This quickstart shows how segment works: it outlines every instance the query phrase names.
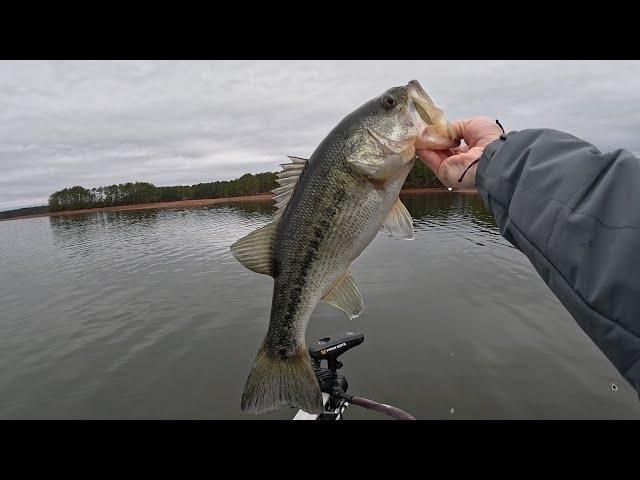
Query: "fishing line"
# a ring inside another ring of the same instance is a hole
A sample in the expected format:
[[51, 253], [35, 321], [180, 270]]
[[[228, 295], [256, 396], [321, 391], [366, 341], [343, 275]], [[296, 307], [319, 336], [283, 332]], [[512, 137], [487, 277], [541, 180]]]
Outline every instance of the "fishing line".
[[[475, 160], [475, 161], [468, 165], [458, 180], [458, 183], [461, 183], [464, 177], [467, 172], [471, 167], [479, 162], [480, 158], [479, 158]], [[504, 135], [506, 133], [503, 127], [500, 123], [498, 119], [495, 120], [496, 123], [501, 129]]]

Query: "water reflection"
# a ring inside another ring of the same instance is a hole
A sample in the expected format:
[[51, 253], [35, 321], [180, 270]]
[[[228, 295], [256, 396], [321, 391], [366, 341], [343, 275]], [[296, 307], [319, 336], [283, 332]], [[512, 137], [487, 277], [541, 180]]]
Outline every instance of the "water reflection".
[[103, 224], [125, 221], [141, 221], [147, 223], [156, 219], [161, 209], [145, 209], [143, 210], [117, 211], [102, 211], [71, 215], [60, 215], [48, 217], [52, 226], [63, 227], [85, 224]]
[[[262, 201], [260, 202], [230, 202], [225, 205], [229, 208], [234, 209], [240, 212], [265, 214], [267, 215], [275, 213], [276, 209], [273, 201]], [[213, 208], [220, 208], [214, 206]]]
[[446, 219], [454, 217], [460, 217], [467, 218], [478, 225], [485, 227], [496, 227], [495, 221], [485, 207], [481, 198], [478, 194], [464, 193], [439, 192], [426, 195], [423, 193], [402, 193], [401, 199], [419, 225], [425, 222], [439, 223], [442, 219]]
[[435, 192], [430, 194], [418, 193], [402, 193], [401, 199], [411, 213], [414, 220], [414, 228], [416, 232], [428, 231], [430, 235], [440, 235], [448, 237], [456, 233], [460, 238], [478, 246], [497, 245], [508, 248], [514, 248], [500, 234], [494, 219], [486, 208], [480, 195], [473, 193]]

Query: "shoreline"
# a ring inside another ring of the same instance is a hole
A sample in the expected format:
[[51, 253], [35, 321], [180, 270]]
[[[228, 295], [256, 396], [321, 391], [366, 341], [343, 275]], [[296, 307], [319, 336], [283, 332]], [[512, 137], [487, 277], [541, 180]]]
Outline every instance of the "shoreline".
[[0, 219], [0, 222], [14, 220], [33, 218], [57, 216], [63, 216], [103, 212], [126, 211], [152, 209], [181, 208], [193, 208], [206, 206], [223, 203], [255, 201], [271, 201], [274, 195], [270, 193], [258, 194], [251, 196], [228, 197], [222, 198], [207, 199], [187, 200], [168, 202], [162, 202], [104, 207], [85, 209], [43, 213], [39, 214], [29, 215]]
[[[188, 200], [127, 205], [63, 211], [20, 216], [0, 219], [0, 222], [5, 221], [45, 217], [75, 215], [82, 214], [104, 212], [175, 208], [195, 208], [224, 203], [256, 201], [271, 201], [275, 195], [271, 193], [265, 193], [249, 196], [229, 197], [208, 199]], [[439, 193], [451, 193], [445, 188], [409, 188], [401, 190], [400, 194]], [[477, 193], [473, 190], [459, 190], [454, 193]]]

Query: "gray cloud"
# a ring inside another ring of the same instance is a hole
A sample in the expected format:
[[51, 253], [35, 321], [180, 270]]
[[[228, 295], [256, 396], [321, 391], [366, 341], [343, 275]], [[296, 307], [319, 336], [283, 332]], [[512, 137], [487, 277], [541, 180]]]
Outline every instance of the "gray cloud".
[[563, 130], [590, 141], [603, 151], [624, 148], [639, 154], [640, 143], [635, 132], [640, 124], [640, 61], [190, 61], [138, 62], [130, 61], [20, 62], [0, 61], [0, 210], [44, 204], [50, 192], [77, 184], [90, 187], [128, 181], [150, 181], [158, 185], [185, 184], [234, 178], [246, 172], [276, 170], [287, 154], [307, 156], [336, 123], [359, 105], [393, 85], [403, 84], [416, 77], [451, 119], [481, 114], [499, 118], [507, 130], [546, 126]]

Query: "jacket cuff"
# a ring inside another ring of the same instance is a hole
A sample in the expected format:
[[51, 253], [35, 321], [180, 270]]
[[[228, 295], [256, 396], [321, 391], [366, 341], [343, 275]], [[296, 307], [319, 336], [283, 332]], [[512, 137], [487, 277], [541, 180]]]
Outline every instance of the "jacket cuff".
[[510, 200], [511, 192], [500, 192], [499, 178], [489, 172], [491, 162], [494, 157], [506, 143], [509, 137], [517, 133], [517, 131], [510, 131], [509, 133], [500, 135], [499, 139], [495, 140], [486, 146], [479, 160], [475, 180], [475, 185], [482, 197], [486, 207], [492, 212], [492, 200], [496, 201], [504, 207], [508, 206]]

